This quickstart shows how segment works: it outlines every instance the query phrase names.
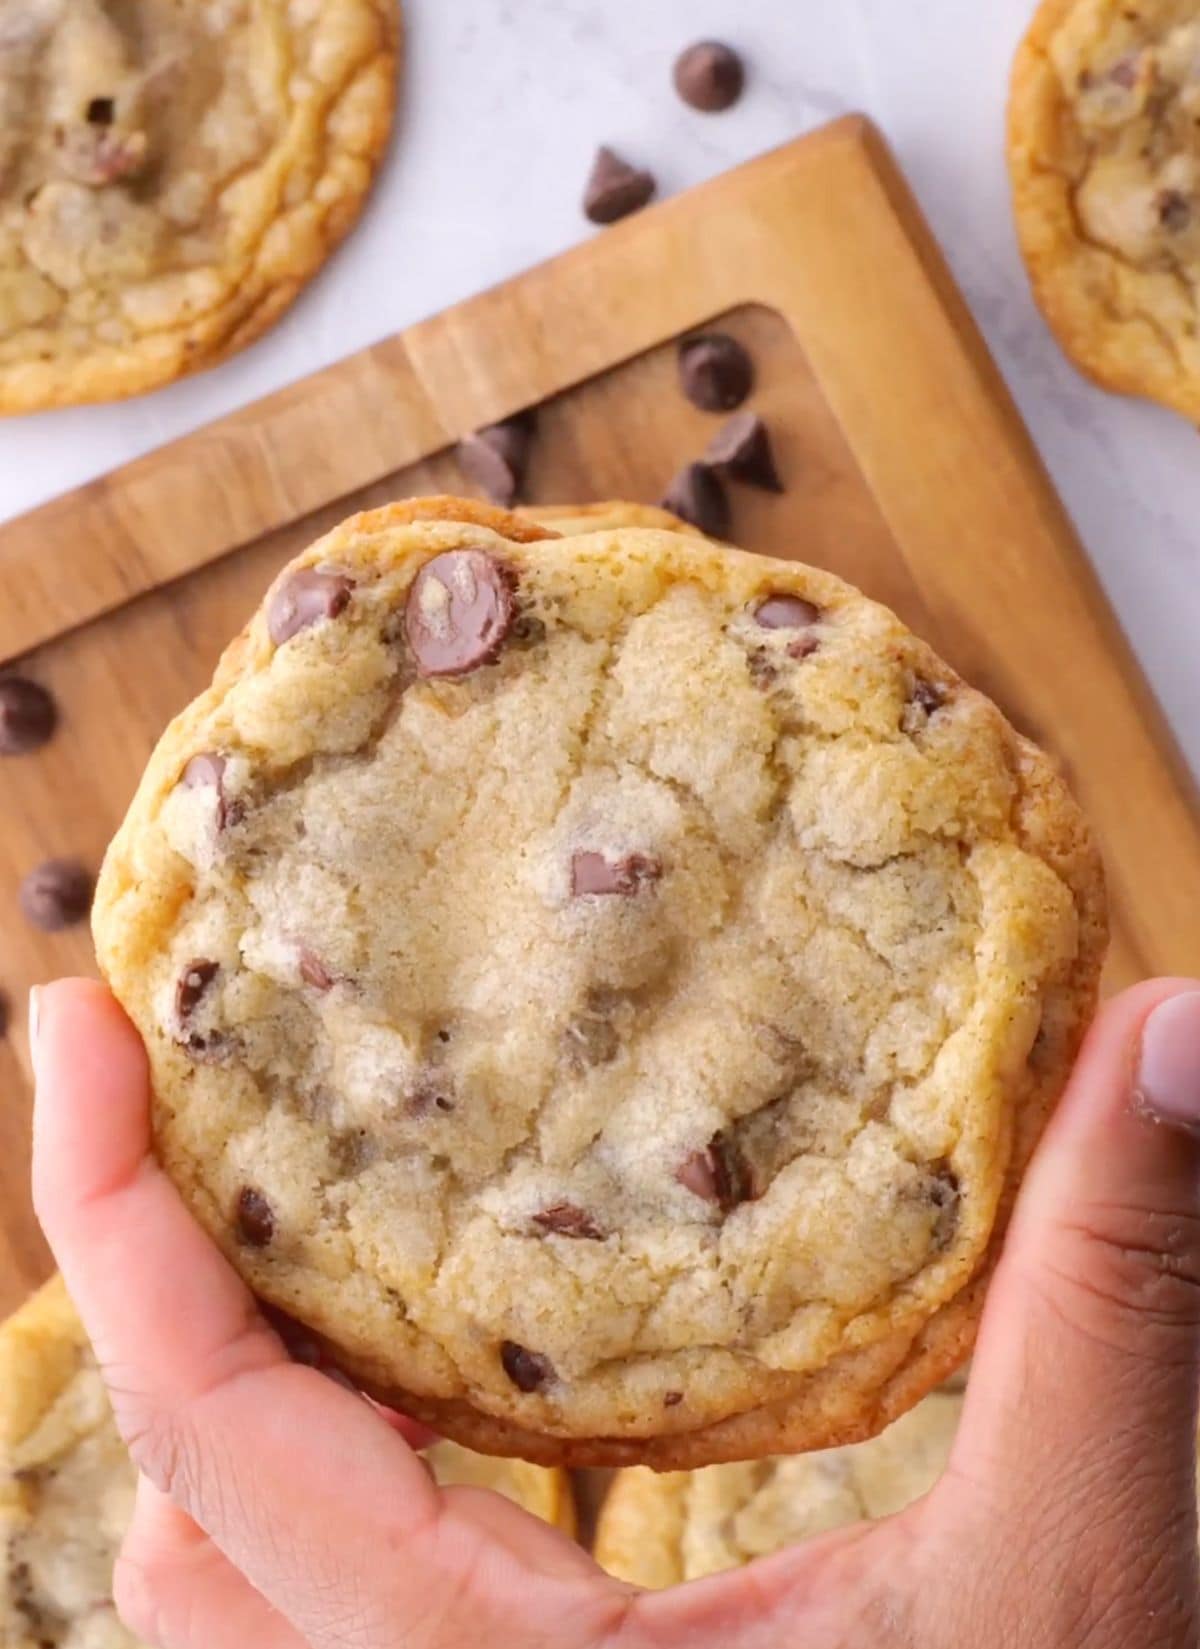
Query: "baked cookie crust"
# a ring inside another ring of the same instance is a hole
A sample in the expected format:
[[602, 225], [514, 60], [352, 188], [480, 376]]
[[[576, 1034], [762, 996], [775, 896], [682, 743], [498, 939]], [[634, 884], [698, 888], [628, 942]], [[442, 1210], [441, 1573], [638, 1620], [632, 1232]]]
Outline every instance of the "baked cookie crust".
[[104, 865], [93, 915], [101, 967], [146, 1040], [155, 1077], [157, 1149], [195, 1214], [258, 1293], [311, 1328], [366, 1389], [473, 1449], [558, 1464], [688, 1466], [831, 1445], [872, 1435], [965, 1358], [1015, 1188], [1092, 1015], [1106, 936], [1102, 872], [1085, 823], [1053, 765], [888, 612], [825, 571], [753, 556], [676, 532], [621, 526], [568, 537], [481, 505], [434, 498], [354, 516], [285, 569], [203, 695], [168, 728]]
[[132, 396], [213, 364], [251, 343], [280, 316], [355, 223], [387, 142], [395, 99], [399, 20], [395, 0], [134, 0], [7, 0], [0, 21], [0, 414]]
[[1200, 19], [1191, 0], [1141, 0], [1133, 7], [1116, 0], [1043, 0], [1015, 57], [1008, 122], [1008, 153], [1018, 237], [1037, 301], [1063, 347], [1084, 371], [1106, 388], [1156, 399], [1194, 420], [1200, 419], [1200, 347], [1197, 292], [1200, 287], [1200, 81], [1194, 69], [1200, 53]]

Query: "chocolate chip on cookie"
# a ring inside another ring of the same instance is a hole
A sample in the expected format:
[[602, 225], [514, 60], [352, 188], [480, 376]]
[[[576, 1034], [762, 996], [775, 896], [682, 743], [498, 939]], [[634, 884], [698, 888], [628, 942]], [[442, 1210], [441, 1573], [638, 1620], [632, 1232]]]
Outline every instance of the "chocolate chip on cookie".
[[821, 616], [820, 611], [812, 602], [794, 595], [783, 593], [774, 593], [760, 600], [754, 610], [754, 621], [762, 628], [770, 630], [807, 628], [817, 623]]
[[85, 117], [88, 122], [95, 125], [106, 126], [111, 125], [115, 117], [115, 100], [111, 97], [97, 96], [90, 99], [85, 112]]
[[627, 897], [635, 895], [645, 886], [656, 882], [662, 875], [661, 861], [652, 855], [634, 852], [614, 860], [597, 851], [583, 850], [574, 853], [571, 863], [571, 889], [574, 896], [603, 896], [614, 895]]
[[0, 756], [27, 754], [41, 747], [52, 737], [57, 721], [57, 710], [54, 700], [47, 690], [35, 682], [22, 676], [0, 676]]
[[750, 355], [738, 340], [726, 333], [698, 333], [682, 339], [678, 352], [678, 370], [681, 389], [690, 402], [705, 411], [733, 411], [750, 394], [754, 383], [754, 368]]
[[277, 1227], [274, 1212], [269, 1202], [258, 1190], [247, 1186], [240, 1191], [237, 1201], [235, 1215], [238, 1234], [242, 1241], [252, 1247], [264, 1248], [272, 1241]]
[[657, 181], [648, 170], [635, 168], [606, 146], [601, 146], [596, 153], [584, 192], [584, 213], [595, 224], [609, 224], [643, 207], [653, 196]]
[[270, 638], [278, 646], [322, 620], [338, 618], [349, 604], [354, 587], [353, 579], [342, 573], [314, 568], [303, 568], [290, 573], [276, 590], [268, 606], [267, 623]]
[[298, 955], [298, 965], [301, 976], [304, 981], [318, 991], [324, 993], [332, 989], [336, 981], [335, 976], [330, 972], [317, 954], [307, 946], [301, 944]]
[[554, 1379], [555, 1372], [551, 1363], [545, 1356], [531, 1351], [512, 1341], [507, 1340], [501, 1343], [500, 1355], [503, 1368], [508, 1377], [522, 1392], [532, 1393]]
[[765, 490], [780, 493], [784, 490], [774, 459], [770, 438], [765, 424], [760, 416], [747, 409], [734, 415], [711, 440], [702, 458], [705, 463], [739, 481]]
[[482, 488], [488, 498], [501, 507], [508, 508], [517, 500], [523, 484], [534, 427], [534, 413], [522, 413], [501, 422], [482, 428], [459, 443], [457, 455], [460, 466], [469, 479]]
[[603, 1240], [605, 1234], [593, 1217], [584, 1208], [563, 1199], [532, 1215], [533, 1223], [548, 1232], [572, 1238], [591, 1240]]
[[229, 798], [225, 788], [226, 759], [218, 754], [207, 752], [192, 757], [184, 768], [180, 782], [185, 789], [213, 789], [215, 800], [215, 821], [218, 832], [240, 822], [244, 815], [244, 808], [241, 802]]
[[717, 41], [703, 40], [685, 49], [676, 60], [673, 71], [675, 89], [686, 104], [702, 112], [722, 112], [737, 102], [744, 88], [745, 73], [741, 56], [728, 45]]
[[914, 685], [910, 701], [928, 716], [933, 714], [946, 703], [946, 696], [943, 690], [933, 682], [923, 678], [918, 678]]
[[707, 535], [716, 538], [728, 537], [731, 525], [731, 512], [723, 486], [713, 469], [704, 463], [692, 463], [685, 466], [672, 481], [661, 499], [661, 506]]
[[1188, 196], [1177, 188], [1166, 188], [1159, 191], [1155, 199], [1155, 209], [1159, 223], [1172, 234], [1181, 233], [1191, 225], [1193, 215], [1192, 204]]
[[405, 604], [405, 633], [420, 676], [427, 677], [458, 677], [495, 660], [517, 614], [512, 571], [481, 548], [446, 551], [427, 562], [416, 576]]
[[705, 1151], [693, 1153], [675, 1172], [677, 1181], [700, 1198], [717, 1204], [725, 1214], [745, 1202], [755, 1200], [762, 1193], [752, 1167], [745, 1157], [730, 1130], [721, 1130], [713, 1137]]
[[207, 959], [197, 959], [188, 963], [182, 971], [176, 984], [175, 997], [175, 1013], [181, 1024], [190, 1018], [219, 972], [219, 962]]
[[665, 1408], [670, 1408], [678, 1406], [683, 1400], [684, 1396], [683, 1392], [672, 1390], [664, 1393], [663, 1400], [663, 1404]]
[[68, 859], [52, 859], [43, 863], [27, 874], [20, 886], [18, 897], [22, 913], [31, 924], [45, 931], [58, 931], [85, 920], [91, 907], [93, 879], [89, 871], [77, 861]]

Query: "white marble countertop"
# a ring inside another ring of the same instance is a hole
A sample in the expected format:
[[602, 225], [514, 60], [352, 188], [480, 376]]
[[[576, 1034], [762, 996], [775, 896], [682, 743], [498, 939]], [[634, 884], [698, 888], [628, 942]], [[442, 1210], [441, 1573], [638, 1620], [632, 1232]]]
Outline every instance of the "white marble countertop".
[[[906, 0], [443, 0], [406, 0], [408, 51], [399, 133], [373, 206], [335, 263], [264, 342], [213, 372], [128, 404], [0, 422], [0, 519], [12, 515], [542, 259], [589, 233], [577, 203], [596, 142], [605, 141], [658, 173], [661, 193], [677, 191], [848, 109], [869, 111], [889, 136], [939, 236], [1193, 767], [1200, 769], [1200, 441], [1189, 423], [1151, 406], [1110, 397], [1083, 381], [1060, 355], [1035, 311], [1019, 262], [1010, 220], [1003, 156], [1003, 112], [1009, 63], [1033, 0]], [[669, 89], [670, 64], [679, 47], [705, 35], [726, 38], [743, 50], [751, 70], [747, 93], [736, 109], [715, 117], [689, 112]]]

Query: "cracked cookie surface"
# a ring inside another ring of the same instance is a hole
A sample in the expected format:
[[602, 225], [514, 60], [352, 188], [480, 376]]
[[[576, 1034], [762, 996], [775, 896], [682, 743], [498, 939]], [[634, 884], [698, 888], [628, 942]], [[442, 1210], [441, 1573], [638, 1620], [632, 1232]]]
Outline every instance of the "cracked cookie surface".
[[6, 0], [0, 15], [0, 413], [114, 398], [157, 387], [240, 349], [273, 323], [355, 222], [388, 136], [394, 102], [398, 16], [393, 0], [129, 0]]
[[1200, 417], [1200, 307], [1200, 21], [1193, 0], [1044, 0], [1015, 59], [1009, 115], [1009, 157], [1018, 234], [1038, 302], [1061, 343], [1083, 369], [1109, 388], [1153, 397], [1195, 419]]
[[712, 1466], [691, 1472], [657, 1474], [641, 1466], [618, 1473], [600, 1514], [595, 1543], [596, 1562], [619, 1578], [647, 1588], [663, 1588], [736, 1567], [817, 1535], [858, 1522], [892, 1516], [931, 1489], [948, 1461], [962, 1406], [961, 1393], [940, 1390], [929, 1395], [877, 1437], [855, 1445], [805, 1455]]
[[[119, 1620], [112, 1602], [112, 1568], [133, 1511], [136, 1473], [115, 1424], [95, 1358], [60, 1277], [56, 1276], [0, 1328], [0, 1545], [4, 1583], [0, 1595], [0, 1642], [8, 1649], [139, 1649], [140, 1642]], [[423, 1452], [439, 1485], [489, 1488], [571, 1534], [576, 1520], [569, 1481], [563, 1471], [477, 1455], [449, 1441], [437, 1441]]]
[[214, 686], [168, 729], [105, 864], [94, 910], [99, 959], [151, 1052], [158, 1151], [195, 1212], [258, 1293], [310, 1326], [365, 1386], [471, 1446], [551, 1461], [688, 1466], [865, 1436], [912, 1403], [964, 1356], [1012, 1192], [1090, 1016], [1104, 944], [1102, 876], [1084, 822], [1051, 763], [890, 614], [826, 572], [731, 551], [693, 535], [627, 526], [569, 536], [460, 500], [421, 500], [354, 517], [287, 568], [219, 667]]

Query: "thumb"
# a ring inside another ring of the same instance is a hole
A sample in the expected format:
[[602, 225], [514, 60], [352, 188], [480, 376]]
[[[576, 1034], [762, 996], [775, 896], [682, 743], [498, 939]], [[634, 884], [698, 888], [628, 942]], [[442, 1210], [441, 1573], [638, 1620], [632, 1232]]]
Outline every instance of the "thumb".
[[1145, 1559], [1143, 1583], [1178, 1599], [1196, 1593], [1195, 1449], [1200, 1348], [1200, 981], [1152, 981], [1129, 990], [1103, 1008], [1085, 1043], [1071, 1081], [1026, 1177], [988, 1300], [947, 1492], [980, 1489], [990, 1506], [1028, 1530], [1041, 1529], [1084, 1570], [1104, 1567], [1105, 1529], [1116, 1543], [1110, 1585], [1131, 1586], [1130, 1562]]

